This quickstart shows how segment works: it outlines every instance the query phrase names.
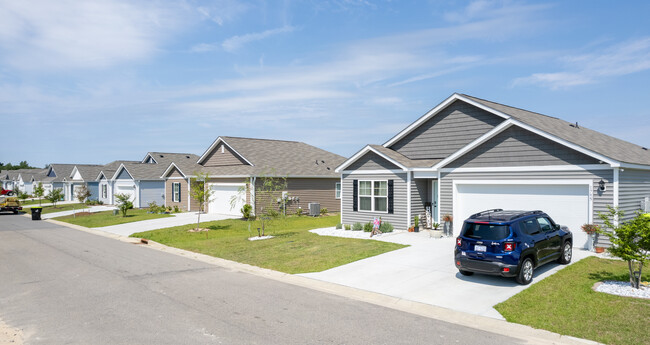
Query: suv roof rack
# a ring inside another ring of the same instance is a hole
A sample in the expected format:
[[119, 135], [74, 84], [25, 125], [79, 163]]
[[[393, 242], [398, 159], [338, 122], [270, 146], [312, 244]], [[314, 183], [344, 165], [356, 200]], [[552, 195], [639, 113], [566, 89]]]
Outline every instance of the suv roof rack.
[[535, 210], [533, 211], [529, 211], [518, 214], [512, 217], [511, 219], [519, 218], [525, 216], [537, 214], [543, 214], [544, 212], [540, 210]]
[[486, 214], [503, 211], [503, 209], [489, 209], [491, 210], [487, 210], [477, 213], [474, 214], [469, 217], [470, 219], [474, 219], [483, 215], [488, 215]]

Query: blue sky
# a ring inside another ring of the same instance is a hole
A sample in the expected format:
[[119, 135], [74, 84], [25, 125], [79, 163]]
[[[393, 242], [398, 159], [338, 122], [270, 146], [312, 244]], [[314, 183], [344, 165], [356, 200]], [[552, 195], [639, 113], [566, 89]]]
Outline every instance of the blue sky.
[[368, 143], [381, 144], [456, 91], [561, 118], [643, 146], [650, 146], [650, 1], [568, 1], [546, 2], [504, 1], [192, 1], [36, 1], [0, 0], [0, 109], [4, 145], [0, 161], [16, 163], [23, 160], [40, 167], [48, 163], [107, 163], [113, 160], [141, 159], [149, 151], [202, 153], [218, 135], [299, 140], [348, 157]]

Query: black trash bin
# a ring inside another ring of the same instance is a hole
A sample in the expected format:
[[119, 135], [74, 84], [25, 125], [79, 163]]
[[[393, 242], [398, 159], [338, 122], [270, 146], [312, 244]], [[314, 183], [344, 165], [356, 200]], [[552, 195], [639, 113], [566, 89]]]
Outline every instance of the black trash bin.
[[32, 206], [31, 211], [32, 220], [41, 220], [42, 207], [33, 207]]

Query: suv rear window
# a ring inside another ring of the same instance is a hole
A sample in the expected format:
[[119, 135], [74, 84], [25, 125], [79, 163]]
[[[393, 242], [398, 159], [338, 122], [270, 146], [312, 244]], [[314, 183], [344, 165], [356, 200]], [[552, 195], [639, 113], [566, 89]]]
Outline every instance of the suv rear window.
[[509, 226], [505, 225], [482, 224], [472, 223], [468, 222], [464, 224], [463, 233], [462, 231], [463, 236], [475, 239], [484, 240], [501, 240], [506, 238], [510, 235], [510, 231]]

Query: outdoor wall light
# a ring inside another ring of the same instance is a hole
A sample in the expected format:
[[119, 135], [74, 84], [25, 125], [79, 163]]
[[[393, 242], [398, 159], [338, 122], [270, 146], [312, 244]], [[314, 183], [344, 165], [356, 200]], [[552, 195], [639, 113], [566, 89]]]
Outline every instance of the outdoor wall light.
[[606, 186], [605, 181], [601, 179], [599, 182], [599, 190], [602, 191], [606, 191]]

